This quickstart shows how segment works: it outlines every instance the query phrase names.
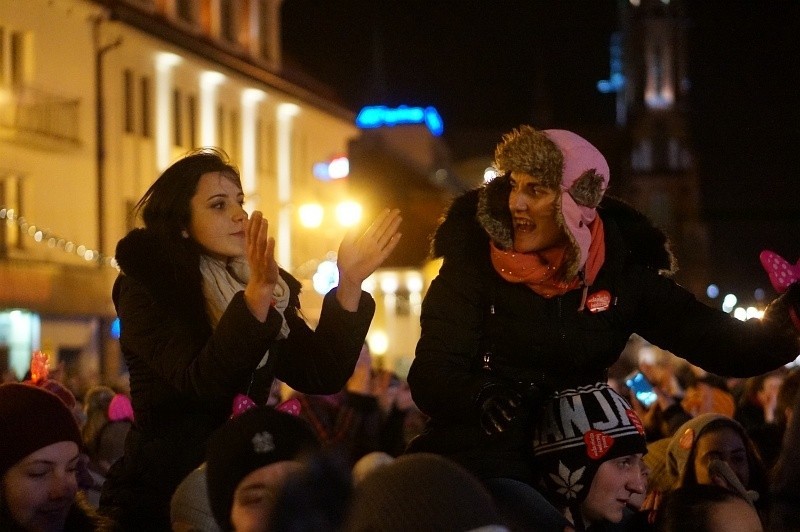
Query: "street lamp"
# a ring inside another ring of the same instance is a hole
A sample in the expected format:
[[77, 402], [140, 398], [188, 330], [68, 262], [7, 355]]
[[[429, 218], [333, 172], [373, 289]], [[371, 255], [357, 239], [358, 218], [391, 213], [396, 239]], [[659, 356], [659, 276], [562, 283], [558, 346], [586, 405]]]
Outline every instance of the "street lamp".
[[361, 220], [362, 208], [360, 204], [354, 201], [344, 201], [336, 206], [336, 217], [341, 226], [347, 227], [351, 227], [357, 224]]
[[322, 222], [324, 214], [324, 208], [319, 204], [313, 203], [302, 204], [298, 209], [298, 214], [302, 225], [307, 228], [319, 228]]

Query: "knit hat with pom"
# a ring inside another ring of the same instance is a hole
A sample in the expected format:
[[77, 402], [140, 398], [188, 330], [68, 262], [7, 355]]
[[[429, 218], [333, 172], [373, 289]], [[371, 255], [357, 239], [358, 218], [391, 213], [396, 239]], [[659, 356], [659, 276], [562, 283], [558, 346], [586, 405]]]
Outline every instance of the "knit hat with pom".
[[33, 452], [53, 444], [65, 441], [72, 441], [81, 449], [82, 441], [77, 423], [71, 411], [58, 395], [34, 385], [18, 383], [0, 384], [0, 478], [10, 468]]
[[603, 155], [587, 140], [572, 132], [558, 129], [540, 130], [524, 125], [504, 136], [496, 148], [494, 166], [502, 175], [487, 184], [481, 194], [478, 215], [481, 224], [499, 248], [507, 250], [513, 248], [513, 229], [508, 204], [509, 178], [512, 171], [522, 172], [539, 178], [546, 187], [559, 192], [557, 199], [557, 221], [565, 231], [571, 244], [567, 261], [566, 277], [572, 279], [587, 261], [591, 239], [590, 225], [597, 216], [597, 208], [608, 186], [610, 173], [608, 165]]

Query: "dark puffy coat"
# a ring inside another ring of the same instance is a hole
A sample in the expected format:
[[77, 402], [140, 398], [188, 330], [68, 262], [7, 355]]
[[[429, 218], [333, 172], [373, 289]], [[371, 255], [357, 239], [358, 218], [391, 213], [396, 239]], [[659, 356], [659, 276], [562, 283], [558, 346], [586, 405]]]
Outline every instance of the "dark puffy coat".
[[[478, 215], [479, 189], [457, 198], [434, 236], [433, 254], [444, 259], [438, 276], [432, 283], [422, 304], [422, 333], [408, 378], [415, 403], [431, 417], [425, 432], [411, 444], [409, 451], [425, 450], [449, 455], [483, 478], [509, 477], [531, 483], [533, 470], [527, 450], [530, 440], [530, 416], [534, 416], [538, 397], [552, 391], [606, 380], [607, 368], [616, 361], [633, 333], [711, 372], [723, 375], [744, 376], [759, 374], [791, 361], [799, 353], [796, 333], [790, 326], [787, 309], [776, 303], [765, 320], [740, 321], [698, 302], [693, 295], [663, 274], [673, 266], [665, 236], [636, 211], [621, 202], [607, 197], [597, 210], [604, 223], [606, 260], [587, 296], [607, 290], [611, 304], [607, 310], [594, 313], [587, 308], [581, 311], [582, 288], [548, 299], [538, 295], [525, 285], [506, 282], [492, 268], [486, 227], [511, 221], [481, 219], [507, 208], [507, 196], [483, 201]], [[529, 417], [502, 434], [489, 437], [480, 429], [476, 397], [490, 382], [501, 382], [517, 388], [529, 401]]]
[[[169, 499], [180, 481], [203, 461], [207, 439], [230, 415], [235, 394], [246, 393], [258, 403], [265, 404], [273, 378], [279, 378], [296, 390], [316, 394], [331, 394], [341, 389], [351, 375], [374, 313], [374, 300], [364, 292], [355, 314], [340, 308], [333, 290], [325, 297], [318, 326], [313, 331], [299, 314], [299, 282], [283, 270], [281, 274], [290, 288], [290, 303], [284, 315], [291, 330], [287, 339], [276, 340], [282, 323], [277, 312], [270, 312], [265, 323], [259, 322], [248, 310], [241, 291], [233, 298], [213, 332], [205, 310], [198, 267], [147, 230], [136, 229], [118, 243], [116, 256], [122, 271], [115, 284], [112, 296], [121, 322], [120, 344], [129, 372], [135, 423], [127, 437], [124, 457], [113, 466], [104, 485], [101, 500], [101, 510], [118, 520], [127, 529], [169, 529]], [[267, 349], [270, 353], [266, 366], [255, 370]]]

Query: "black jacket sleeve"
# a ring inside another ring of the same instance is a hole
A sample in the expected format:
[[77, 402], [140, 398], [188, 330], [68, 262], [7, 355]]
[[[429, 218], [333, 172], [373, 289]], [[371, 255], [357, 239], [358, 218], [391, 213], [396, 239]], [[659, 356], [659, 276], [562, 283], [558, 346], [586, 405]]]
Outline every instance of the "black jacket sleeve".
[[290, 307], [284, 314], [290, 329], [289, 336], [279, 346], [275, 363], [275, 376], [294, 389], [303, 393], [323, 395], [335, 393], [344, 387], [354, 368], [375, 311], [375, 304], [373, 299], [367, 292], [362, 293], [357, 312], [350, 312], [342, 308], [335, 296], [335, 288], [324, 297], [319, 323], [315, 330], [310, 327], [299, 313], [299, 309]]
[[488, 375], [474, 370], [479, 363], [479, 346], [484, 316], [481, 300], [480, 285], [473, 269], [462, 264], [446, 261], [432, 283], [423, 302], [421, 316], [422, 329], [415, 356], [408, 375], [408, 381], [414, 401], [421, 411], [432, 417], [445, 416], [452, 419], [469, 420], [477, 415], [475, 400], [481, 390], [490, 380]]
[[725, 376], [746, 377], [761, 374], [775, 369], [795, 359], [800, 349], [797, 331], [792, 328], [788, 319], [778, 319], [778, 314], [788, 316], [788, 310], [775, 308], [769, 310], [764, 319], [751, 319], [743, 322], [720, 310], [712, 308], [696, 300], [692, 294], [671, 280], [662, 276], [651, 270], [643, 270], [639, 275], [630, 276], [631, 282], [636, 283], [639, 300], [635, 317], [634, 330], [648, 341], [712, 373]]

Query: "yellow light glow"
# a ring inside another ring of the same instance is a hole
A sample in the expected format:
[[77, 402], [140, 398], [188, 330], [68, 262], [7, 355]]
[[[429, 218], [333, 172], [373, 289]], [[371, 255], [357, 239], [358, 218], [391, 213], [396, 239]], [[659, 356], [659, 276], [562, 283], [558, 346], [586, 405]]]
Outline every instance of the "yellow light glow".
[[389, 341], [387, 334], [382, 330], [376, 330], [368, 335], [367, 341], [372, 355], [382, 356], [388, 351]]
[[320, 226], [322, 222], [324, 213], [322, 206], [315, 203], [302, 204], [298, 209], [298, 214], [300, 219], [300, 223], [305, 227], [310, 228], [316, 228]]
[[410, 293], [420, 293], [423, 288], [423, 280], [421, 275], [417, 272], [408, 272], [406, 275], [406, 287]]
[[354, 201], [345, 201], [336, 206], [336, 218], [341, 225], [345, 227], [351, 227], [357, 224], [361, 220], [362, 212], [362, 208], [360, 204]]
[[394, 294], [397, 290], [399, 286], [399, 283], [397, 274], [393, 272], [385, 272], [381, 277], [379, 282], [381, 290], [384, 294]]

